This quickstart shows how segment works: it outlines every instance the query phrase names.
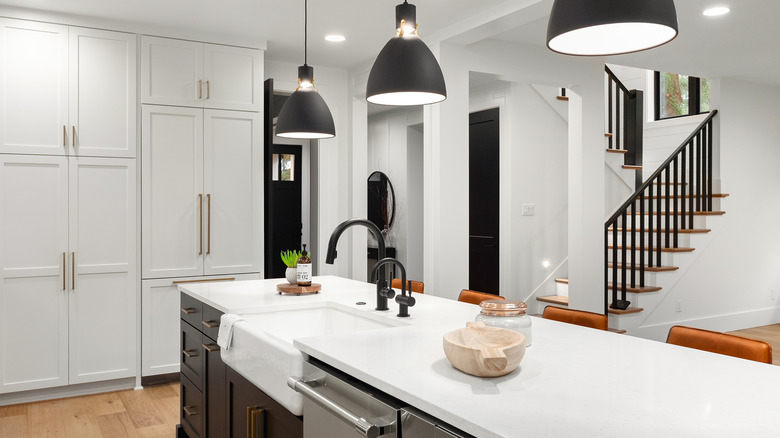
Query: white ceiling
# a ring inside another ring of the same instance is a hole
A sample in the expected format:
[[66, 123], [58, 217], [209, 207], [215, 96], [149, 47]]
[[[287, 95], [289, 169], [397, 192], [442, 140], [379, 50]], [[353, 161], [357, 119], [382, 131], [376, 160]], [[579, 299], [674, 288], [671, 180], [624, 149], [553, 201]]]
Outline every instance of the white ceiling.
[[[676, 0], [680, 32], [676, 40], [665, 46], [636, 54], [611, 57], [607, 60], [612, 63], [711, 77], [736, 76], [753, 81], [780, 85], [780, 58], [777, 54], [780, 43], [780, 27], [776, 22], [780, 15], [780, 0]], [[196, 30], [214, 34], [231, 35], [268, 41], [268, 59], [303, 63], [303, 0], [225, 0], [217, 1], [195, 0], [0, 0], [0, 5], [114, 20]], [[371, 61], [394, 32], [394, 7], [402, 0], [309, 0], [309, 65], [349, 68]], [[548, 11], [553, 0], [416, 0], [420, 33], [423, 38], [471, 18], [484, 16], [485, 11], [516, 8], [528, 5]], [[547, 17], [534, 18], [508, 30], [505, 20], [496, 19], [482, 27], [479, 38], [490, 38], [517, 43], [545, 46]], [[724, 4], [731, 6], [731, 13], [722, 17], [708, 18], [700, 14], [704, 7]], [[326, 33], [342, 33], [348, 38], [344, 43], [330, 43], [323, 40]]]

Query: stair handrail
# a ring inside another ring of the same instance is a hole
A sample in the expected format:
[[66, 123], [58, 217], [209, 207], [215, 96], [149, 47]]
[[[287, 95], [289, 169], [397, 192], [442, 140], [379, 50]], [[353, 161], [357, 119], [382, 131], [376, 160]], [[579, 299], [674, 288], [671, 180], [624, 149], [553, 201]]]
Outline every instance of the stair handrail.
[[626, 94], [631, 93], [631, 92], [622, 82], [609, 67], [605, 65], [605, 71], [614, 81]]
[[[606, 124], [605, 128], [608, 135], [608, 150], [614, 150], [625, 151], [623, 165], [641, 166], [643, 159], [643, 151], [644, 95], [642, 90], [629, 90], [611, 69], [605, 64], [605, 72], [607, 79], [605, 92], [607, 101]], [[635, 188], [642, 183], [642, 172], [641, 167], [635, 170]]]
[[644, 183], [637, 188], [633, 194], [629, 196], [628, 200], [617, 209], [617, 211], [605, 222], [610, 223], [616, 220], [621, 214], [625, 210], [636, 200], [637, 196], [651, 184], [664, 170], [668, 165], [672, 163], [677, 156], [718, 113], [718, 109], [714, 109], [710, 113], [685, 140], [681, 144], [656, 170], [651, 176], [646, 179]]
[[[712, 211], [713, 137], [713, 120], [719, 110], [713, 110], [697, 127], [643, 183], [628, 198], [611, 216], [605, 223], [604, 255], [605, 267], [605, 290], [604, 313], [608, 314], [611, 309], [626, 310], [630, 303], [626, 298], [629, 281], [628, 267], [629, 259], [628, 249], [629, 245], [627, 229], [631, 228], [630, 251], [630, 288], [637, 288], [637, 266], [639, 270], [639, 287], [632, 292], [638, 292], [645, 287], [645, 255], [647, 251], [648, 267], [661, 266], [663, 248], [678, 248], [678, 234], [681, 229], [685, 229], [687, 219], [690, 226], [694, 227], [694, 216], [697, 211]], [[612, 283], [609, 282], [610, 255], [609, 240], [612, 231]], [[658, 181], [657, 196], [654, 196], [653, 184]], [[686, 194], [688, 179], [691, 185], [690, 193]], [[621, 245], [618, 245], [618, 233], [621, 229]], [[645, 214], [648, 215], [648, 228], [645, 227]], [[639, 251], [639, 260], [637, 265], [637, 242]], [[630, 225], [627, 217], [631, 209]], [[653, 230], [653, 216], [655, 216], [655, 230]], [[665, 181], [660, 180], [665, 171]], [[639, 227], [637, 228], [637, 216], [639, 216]], [[647, 232], [647, 247], [644, 239]], [[618, 289], [622, 294], [618, 300]], [[639, 242], [636, 241], [639, 228]], [[609, 305], [610, 290], [612, 301]]]

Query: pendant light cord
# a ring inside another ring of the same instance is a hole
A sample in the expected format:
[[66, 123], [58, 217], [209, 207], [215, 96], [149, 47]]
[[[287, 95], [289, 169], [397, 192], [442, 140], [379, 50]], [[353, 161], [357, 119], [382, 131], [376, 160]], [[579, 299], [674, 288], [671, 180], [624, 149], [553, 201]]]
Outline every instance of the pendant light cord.
[[304, 66], [308, 65], [307, 64], [307, 53], [308, 37], [307, 33], [308, 25], [308, 5], [307, 7], [308, 2], [309, 1], [305, 0], [305, 19], [304, 40], [305, 38], [304, 45]]

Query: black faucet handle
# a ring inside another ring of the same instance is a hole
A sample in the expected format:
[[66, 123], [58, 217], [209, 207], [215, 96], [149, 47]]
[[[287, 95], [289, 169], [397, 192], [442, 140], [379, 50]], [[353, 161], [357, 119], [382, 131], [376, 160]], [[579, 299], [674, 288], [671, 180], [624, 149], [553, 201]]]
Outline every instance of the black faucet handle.
[[394, 289], [387, 287], [383, 287], [379, 292], [380, 295], [388, 299], [392, 299], [395, 295], [396, 294]]
[[395, 300], [398, 304], [410, 307], [414, 306], [416, 302], [415, 298], [411, 296], [411, 292], [410, 291], [410, 295], [399, 295], [395, 297]]

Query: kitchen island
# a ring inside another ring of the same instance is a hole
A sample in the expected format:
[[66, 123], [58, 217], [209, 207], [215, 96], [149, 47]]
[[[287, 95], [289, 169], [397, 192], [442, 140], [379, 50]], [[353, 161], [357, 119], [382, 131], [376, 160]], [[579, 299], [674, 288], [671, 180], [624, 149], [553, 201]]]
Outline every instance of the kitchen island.
[[300, 351], [399, 400], [475, 436], [484, 437], [552, 436], [654, 437], [665, 436], [777, 436], [780, 432], [780, 368], [768, 365], [642, 339], [545, 320], [533, 317], [533, 342], [517, 370], [500, 378], [476, 378], [454, 369], [444, 355], [441, 338], [446, 332], [463, 327], [478, 314], [478, 306], [416, 293], [417, 304], [409, 309], [410, 318], [396, 318], [397, 304], [391, 302], [389, 311], [375, 311], [375, 285], [334, 277], [314, 277], [314, 281], [323, 285], [321, 293], [301, 296], [278, 294], [274, 286], [284, 280], [265, 280], [181, 285], [181, 291], [223, 312], [242, 315], [273, 309], [283, 311], [317, 303], [331, 302], [352, 310], [394, 320], [392, 327], [346, 333], [292, 338], [292, 344]]

